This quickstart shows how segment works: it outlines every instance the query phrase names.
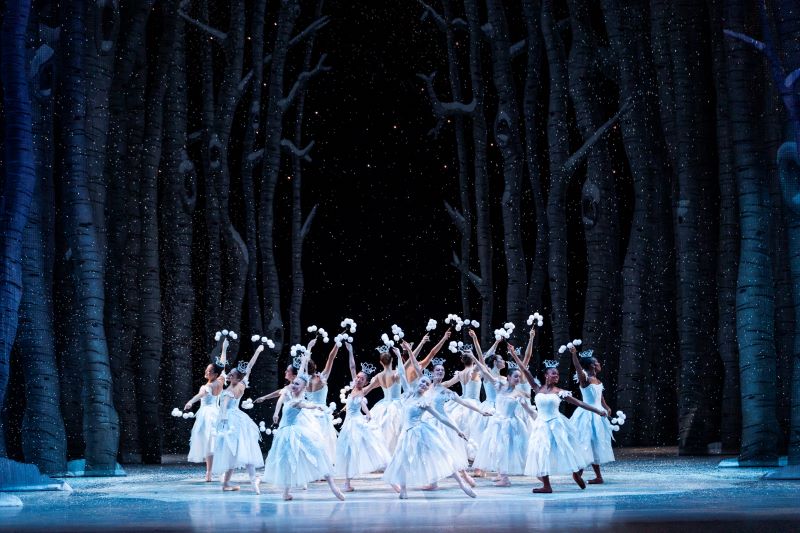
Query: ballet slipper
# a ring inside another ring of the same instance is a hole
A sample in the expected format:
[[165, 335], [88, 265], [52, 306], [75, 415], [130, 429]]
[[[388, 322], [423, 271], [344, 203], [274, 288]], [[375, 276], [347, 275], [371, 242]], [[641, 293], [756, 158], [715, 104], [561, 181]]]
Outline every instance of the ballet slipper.
[[475, 487], [476, 486], [476, 482], [475, 481], [466, 471], [462, 472], [462, 477], [467, 484], [471, 487]]
[[586, 483], [593, 485], [598, 484], [602, 484], [604, 483], [604, 479], [601, 477], [597, 477], [597, 478], [590, 480]]
[[438, 483], [433, 483], [433, 484], [422, 487], [421, 490], [426, 491], [434, 491], [439, 489]]
[[548, 494], [553, 492], [551, 488], [547, 487], [541, 487], [539, 488], [535, 488], [530, 492], [538, 494], [540, 493], [544, 493]]
[[260, 487], [260, 485], [261, 481], [259, 477], [256, 477], [252, 482], [253, 488], [256, 494], [259, 495], [261, 494]]
[[501, 487], [507, 487], [511, 486], [511, 484], [510, 480], [506, 479], [507, 480], [499, 480], [495, 482], [494, 481], [494, 486]]
[[238, 491], [240, 490], [240, 486], [232, 485], [223, 485], [222, 491]]
[[289, 501], [293, 500], [293, 496], [290, 494], [284, 494], [283, 496], [283, 500], [285, 501]]
[[582, 478], [580, 472], [574, 472], [572, 476], [574, 480], [582, 490], [586, 488], [586, 484]]
[[400, 492], [399, 494], [399, 498], [402, 499], [408, 499], [408, 496], [407, 491], [405, 487], [403, 487]]
[[472, 498], [476, 498], [477, 496], [475, 492], [473, 491], [471, 487], [464, 485], [466, 486], [462, 486], [462, 490], [463, 490], [465, 494]]
[[353, 492], [354, 490], [354, 488], [353, 487], [349, 485], [345, 485], [341, 490], [344, 492]]
[[400, 493], [401, 492], [401, 488], [399, 485], [395, 484], [389, 484], [396, 493]]

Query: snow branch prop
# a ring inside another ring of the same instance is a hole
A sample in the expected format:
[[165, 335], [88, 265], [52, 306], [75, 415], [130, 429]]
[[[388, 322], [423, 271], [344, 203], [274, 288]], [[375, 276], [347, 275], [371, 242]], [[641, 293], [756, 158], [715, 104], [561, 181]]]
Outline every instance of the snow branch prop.
[[227, 39], [227, 33], [221, 31], [188, 15], [185, 10], [189, 3], [189, 0], [183, 0], [180, 4], [178, 11], [178, 15], [189, 23], [205, 32], [215, 39], [220, 45], [224, 45]]
[[231, 331], [224, 329], [216, 332], [215, 335], [214, 340], [218, 342], [223, 337], [227, 337], [232, 340], [238, 340], [238, 334], [233, 331]]
[[318, 328], [315, 324], [307, 328], [307, 332], [315, 334], [315, 338], [321, 337], [324, 343], [329, 343], [329, 337], [327, 331], [322, 328]]
[[461, 341], [450, 341], [449, 345], [448, 346], [449, 351], [453, 353], [457, 353], [463, 349], [464, 345], [465, 344]]
[[504, 339], [507, 340], [511, 337], [515, 328], [515, 324], [508, 322], [503, 325], [503, 327], [498, 329], [494, 330], [495, 339], [499, 341]]
[[289, 153], [294, 156], [302, 159], [306, 161], [311, 162], [312, 160], [309, 154], [315, 144], [314, 140], [310, 141], [308, 145], [302, 149], [296, 146], [293, 141], [286, 139], [282, 139], [280, 142], [281, 147]]
[[473, 113], [476, 107], [476, 101], [474, 98], [471, 102], [467, 104], [455, 101], [451, 102], [442, 102], [437, 95], [433, 86], [433, 81], [436, 75], [435, 71], [428, 75], [420, 73], [416, 75], [425, 82], [426, 91], [430, 100], [432, 106], [433, 112], [437, 119], [437, 124], [428, 134], [436, 138], [446, 118], [458, 115], [469, 115]]
[[571, 350], [576, 347], [581, 345], [583, 340], [579, 339], [574, 339], [573, 341], [569, 342], [565, 345], [561, 345], [558, 350], [558, 354], [562, 354], [568, 350], [568, 349]]
[[624, 425], [626, 418], [626, 414], [622, 411], [618, 410], [616, 413], [616, 417], [611, 419], [611, 427], [612, 431], [619, 431], [620, 426]]
[[381, 336], [381, 340], [383, 343], [383, 345], [390, 348], [395, 346], [395, 344], [393, 340], [389, 338], [388, 334], [384, 333]]
[[527, 321], [527, 325], [532, 326], [533, 326], [535, 322], [537, 327], [543, 327], [543, 316], [537, 312], [533, 313], [535, 314], [530, 315]]
[[400, 340], [404, 338], [404, 333], [402, 329], [396, 324], [391, 325], [391, 329], [393, 336], [393, 340], [396, 342], [400, 342]]
[[571, 176], [580, 164], [583, 158], [587, 155], [589, 151], [619, 119], [623, 115], [632, 109], [632, 102], [628, 98], [617, 112], [602, 125], [598, 128], [592, 136], [588, 138], [578, 150], [570, 156], [563, 166], [565, 176]]
[[433, 319], [429, 319], [427, 324], [426, 327], [426, 332], [430, 332], [436, 329], [437, 325], [437, 321]]
[[311, 70], [305, 71], [299, 74], [297, 79], [287, 95], [278, 102], [278, 106], [285, 112], [292, 103], [301, 89], [303, 89], [307, 82], [314, 77], [323, 72], [327, 72], [331, 70], [331, 67], [324, 65], [324, 62], [327, 57], [327, 54], [322, 53], [316, 65]]
[[241, 408], [245, 410], [249, 410], [253, 408], [254, 407], [254, 403], [252, 399], [251, 398], [247, 398], [240, 404]]
[[174, 408], [171, 412], [171, 416], [178, 418], [189, 419], [195, 418], [195, 414], [192, 412], [185, 412], [178, 408]]
[[270, 339], [265, 336], [261, 336], [257, 334], [251, 335], [251, 341], [255, 343], [260, 343], [271, 349], [275, 349], [275, 343]]

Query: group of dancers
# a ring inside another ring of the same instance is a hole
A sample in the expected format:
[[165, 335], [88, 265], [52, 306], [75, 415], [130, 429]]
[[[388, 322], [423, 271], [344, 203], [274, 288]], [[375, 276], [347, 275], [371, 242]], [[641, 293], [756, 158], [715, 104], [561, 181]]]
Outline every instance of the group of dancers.
[[[422, 359], [418, 357], [431, 338], [427, 333], [415, 348], [400, 337], [399, 347], [390, 341], [377, 348], [381, 371], [369, 362], [361, 363], [361, 372], [357, 372], [351, 336], [338, 336], [321, 372], [311, 357], [316, 338], [305, 347], [293, 347], [293, 354], [300, 353], [285, 370], [287, 386], [254, 400], [258, 403], [277, 398], [273, 421], [277, 426], [270, 449], [264, 461], [259, 444], [261, 429], [239, 406], [252, 370], [267, 342], [261, 342], [248, 362], [241, 362], [226, 374], [228, 337], [223, 335], [220, 355], [205, 370], [206, 385], [184, 406], [184, 412], [200, 401], [191, 435], [188, 461], [206, 463], [206, 482], [219, 475], [224, 492], [241, 489], [230, 481], [234, 469], [246, 469], [254, 492], [259, 494], [262, 480], [282, 490], [284, 500], [292, 500], [291, 490], [324, 479], [337, 499], [344, 500], [343, 492], [354, 491], [352, 479], [382, 470], [384, 480], [404, 499], [409, 488], [436, 490], [440, 480], [451, 476], [468, 496], [475, 497], [473, 476], [494, 475], [495, 486], [510, 486], [509, 476], [536, 476], [542, 483], [533, 493], [552, 493], [551, 475], [569, 475], [584, 490], [583, 470], [591, 465], [596, 476], [588, 484], [603, 483], [600, 465], [613, 461], [611, 412], [603, 397], [603, 383], [597, 378], [602, 366], [590, 349], [580, 353], [573, 344], [569, 345], [583, 402], [559, 387], [558, 361], [545, 361], [542, 383], [529, 370], [537, 326], [533, 323], [524, 355], [500, 334], [489, 350], [483, 352], [474, 329], [468, 329], [472, 344], [450, 342], [450, 349], [459, 354], [463, 368], [446, 380], [444, 359], [436, 357], [451, 337], [450, 328]], [[340, 346], [346, 346], [352, 383], [341, 391], [345, 421], [337, 432], [334, 404], [327, 405], [328, 379]], [[380, 386], [384, 397], [370, 409], [366, 394]], [[569, 419], [558, 409], [562, 401], [578, 407]], [[499, 350], [504, 343], [510, 360], [505, 360]], [[457, 383], [462, 387], [460, 395], [449, 389]], [[255, 473], [264, 464], [263, 479]], [[345, 479], [340, 489], [333, 478]], [[485, 401], [479, 400], [483, 388]]]

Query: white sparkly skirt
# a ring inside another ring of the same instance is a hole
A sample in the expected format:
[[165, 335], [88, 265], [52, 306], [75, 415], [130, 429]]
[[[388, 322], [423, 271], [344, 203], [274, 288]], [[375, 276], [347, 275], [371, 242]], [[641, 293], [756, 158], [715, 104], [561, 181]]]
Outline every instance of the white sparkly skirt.
[[372, 420], [379, 428], [386, 447], [389, 452], [393, 453], [397, 445], [398, 440], [403, 424], [403, 409], [401, 400], [384, 398], [376, 403], [370, 410]]
[[332, 474], [332, 469], [318, 432], [302, 425], [291, 425], [278, 428], [264, 464], [265, 469], [262, 481], [283, 489], [303, 486], [308, 483], [321, 479]]
[[473, 464], [474, 469], [494, 471], [504, 475], [519, 475], [524, 474], [528, 447], [528, 433], [524, 421], [519, 417], [501, 417], [495, 414], [488, 423], [486, 428]]
[[190, 462], [201, 463], [205, 461], [207, 457], [214, 454], [214, 438], [219, 410], [218, 405], [201, 405], [195, 415], [195, 421], [191, 431], [190, 442], [190, 448], [187, 459]]
[[589, 457], [582, 453], [578, 440], [573, 432], [568, 419], [560, 414], [554, 418], [546, 421], [539, 418], [535, 421], [529, 442], [525, 470], [526, 475], [539, 477], [553, 475], [567, 475], [578, 471], [589, 465], [591, 461]]
[[259, 466], [264, 459], [259, 445], [260, 437], [259, 428], [248, 415], [238, 409], [230, 409], [228, 413], [228, 421], [226, 427], [215, 432], [214, 441], [214, 460], [212, 470], [213, 474], [219, 474], [231, 469], [243, 468], [249, 465]]
[[612, 434], [611, 425], [607, 418], [603, 417], [584, 409], [576, 409], [569, 421], [581, 452], [587, 457], [592, 464], [602, 464], [615, 461], [612, 445]]
[[416, 487], [429, 485], [453, 474], [458, 469], [450, 455], [452, 447], [448, 445], [442, 433], [430, 423], [421, 422], [416, 425], [408, 428], [401, 433], [396, 450], [383, 475], [383, 479], [389, 483], [403, 486]]
[[343, 425], [337, 441], [335, 471], [337, 477], [353, 478], [360, 475], [374, 472], [384, 469], [392, 458], [385, 445], [380, 429], [374, 420], [369, 421], [363, 416], [348, 416]]

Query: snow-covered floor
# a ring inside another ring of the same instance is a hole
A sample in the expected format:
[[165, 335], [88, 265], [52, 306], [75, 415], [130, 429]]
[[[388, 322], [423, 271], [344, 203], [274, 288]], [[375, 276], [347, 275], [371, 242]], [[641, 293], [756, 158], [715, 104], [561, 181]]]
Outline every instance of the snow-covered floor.
[[69, 479], [74, 492], [16, 492], [24, 507], [0, 509], [0, 530], [86, 530], [169, 531], [186, 530], [209, 531], [258, 530], [287, 532], [352, 530], [369, 531], [482, 531], [549, 529], [572, 530], [593, 528], [635, 531], [756, 531], [763, 533], [778, 531], [800, 531], [800, 481], [767, 481], [760, 478], [772, 469], [752, 468], [717, 468], [720, 457], [677, 457], [663, 450], [628, 450], [619, 454], [619, 461], [604, 469], [605, 486], [590, 486], [583, 492], [567, 477], [553, 478], [553, 495], [532, 495], [529, 490], [538, 483], [530, 478], [513, 478], [511, 488], [497, 488], [487, 479], [478, 479], [477, 500], [468, 499], [450, 479], [443, 482], [438, 492], [409, 491], [410, 499], [402, 501], [374, 475], [353, 482], [357, 491], [348, 494], [345, 503], [335, 500], [323, 482], [295, 492], [295, 501], [283, 502], [278, 491], [263, 485], [261, 497], [254, 494], [242, 472], [233, 478], [241, 482], [242, 491], [222, 493], [218, 483], [202, 483], [202, 467], [193, 465], [127, 466], [128, 477]]

